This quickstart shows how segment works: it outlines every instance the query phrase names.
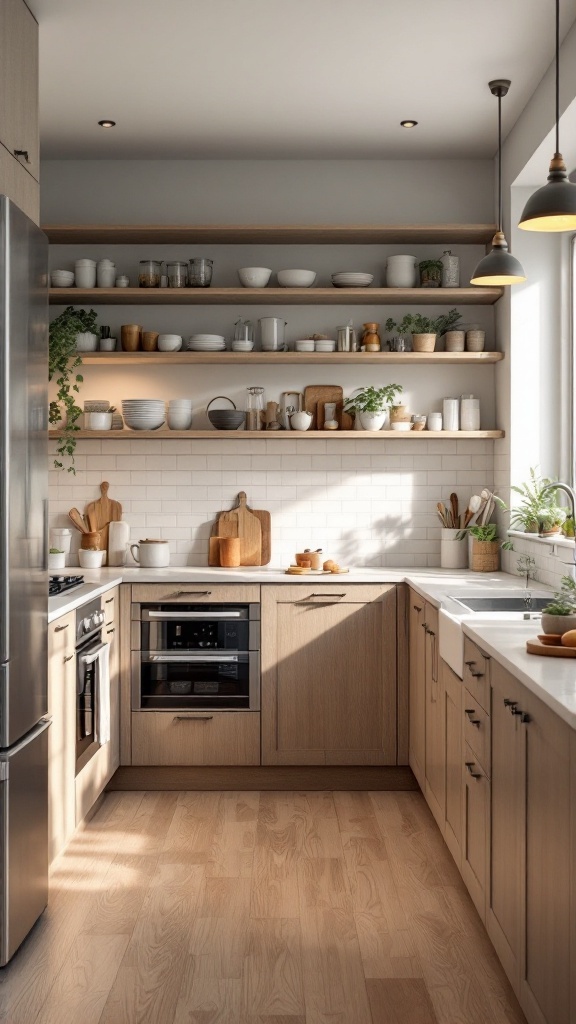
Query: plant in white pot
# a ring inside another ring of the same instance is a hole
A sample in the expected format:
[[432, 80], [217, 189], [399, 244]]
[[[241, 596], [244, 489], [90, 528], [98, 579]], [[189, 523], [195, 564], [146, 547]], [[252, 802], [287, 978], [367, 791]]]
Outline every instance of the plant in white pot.
[[543, 634], [551, 634], [562, 635], [570, 630], [576, 629], [576, 583], [569, 575], [561, 578], [561, 590], [556, 592], [551, 602], [543, 609], [541, 619]]
[[443, 334], [452, 328], [461, 319], [461, 315], [455, 307], [448, 312], [434, 319], [419, 314], [408, 314], [398, 323], [391, 318], [386, 321], [386, 331], [396, 331], [401, 336], [412, 332], [412, 346], [414, 352], [432, 352], [435, 348], [437, 336]]
[[401, 393], [403, 389], [401, 385], [395, 384], [391, 384], [378, 388], [370, 386], [358, 390], [345, 401], [344, 406], [345, 411], [354, 411], [359, 417], [361, 425], [364, 430], [375, 431], [381, 430], [385, 424], [389, 408], [394, 402], [395, 396]]

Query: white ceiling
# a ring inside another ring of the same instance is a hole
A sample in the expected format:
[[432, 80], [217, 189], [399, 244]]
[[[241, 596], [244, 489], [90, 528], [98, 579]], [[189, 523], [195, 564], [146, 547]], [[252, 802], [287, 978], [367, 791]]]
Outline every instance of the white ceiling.
[[[486, 84], [493, 77], [509, 77], [513, 85], [502, 109], [505, 133], [511, 127], [553, 58], [553, 0], [173, 0], [27, 0], [40, 24], [42, 157], [47, 158], [335, 158], [490, 157], [495, 153], [496, 104]], [[576, 0], [562, 0], [562, 37], [576, 19]], [[412, 116], [421, 123], [412, 131], [399, 128], [399, 121]], [[117, 121], [117, 128], [103, 131], [96, 122], [106, 117]]]

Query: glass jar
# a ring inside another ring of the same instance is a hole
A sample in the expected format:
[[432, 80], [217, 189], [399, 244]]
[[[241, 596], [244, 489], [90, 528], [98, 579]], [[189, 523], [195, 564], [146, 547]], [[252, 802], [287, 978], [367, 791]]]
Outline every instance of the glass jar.
[[213, 264], [213, 260], [202, 258], [194, 258], [189, 261], [188, 281], [190, 287], [209, 287], [211, 283]]
[[264, 395], [264, 387], [253, 386], [247, 389], [246, 418], [245, 428], [249, 431], [263, 429], [263, 413], [265, 408]]
[[449, 251], [444, 251], [441, 259], [442, 265], [442, 287], [446, 287], [455, 288], [459, 287], [460, 279], [460, 262], [459, 257], [455, 256]]
[[240, 319], [235, 322], [234, 341], [245, 341], [254, 342], [254, 326], [252, 321]]
[[167, 262], [167, 268], [168, 286], [172, 288], [185, 288], [187, 285], [187, 281], [188, 277], [187, 272], [188, 267], [186, 262], [178, 261]]
[[139, 287], [160, 287], [161, 269], [163, 261], [149, 260], [143, 260], [139, 262]]

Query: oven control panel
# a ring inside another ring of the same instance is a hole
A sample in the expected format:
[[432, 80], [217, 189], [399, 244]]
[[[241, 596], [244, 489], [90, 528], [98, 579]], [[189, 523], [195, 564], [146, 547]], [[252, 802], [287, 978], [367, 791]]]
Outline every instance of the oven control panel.
[[76, 614], [76, 643], [101, 628], [105, 620], [105, 615], [101, 607], [101, 599], [97, 598], [79, 608]]

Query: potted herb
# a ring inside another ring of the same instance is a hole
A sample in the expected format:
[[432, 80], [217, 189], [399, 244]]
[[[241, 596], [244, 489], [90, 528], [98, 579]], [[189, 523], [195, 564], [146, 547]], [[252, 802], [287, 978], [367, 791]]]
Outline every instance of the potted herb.
[[92, 308], [89, 312], [69, 306], [49, 324], [49, 381], [55, 380], [57, 392], [49, 407], [49, 423], [53, 426], [63, 424], [61, 434], [57, 446], [57, 456], [54, 461], [54, 467], [64, 469], [63, 459], [69, 459], [68, 472], [75, 473], [74, 464], [74, 455], [76, 444], [77, 421], [82, 411], [76, 404], [76, 396], [79, 392], [83, 377], [77, 372], [81, 364], [81, 358], [77, 351], [76, 344], [77, 335], [84, 333], [95, 333], [97, 314]]
[[569, 575], [561, 578], [561, 589], [554, 596], [551, 602], [542, 610], [542, 631], [546, 634], [552, 634], [561, 635], [568, 631], [576, 628], [576, 583]]
[[407, 314], [399, 323], [390, 318], [386, 322], [386, 331], [396, 331], [400, 334], [411, 332], [414, 352], [430, 352], [434, 351], [437, 335], [442, 334], [449, 330], [461, 319], [461, 315], [455, 307], [447, 313], [433, 319], [419, 314]]
[[347, 411], [354, 411], [359, 416], [363, 430], [381, 430], [386, 420], [388, 409], [393, 403], [396, 395], [402, 392], [402, 386], [397, 384], [390, 384], [380, 388], [368, 387], [360, 389], [346, 400], [343, 407]]
[[501, 543], [498, 537], [498, 526], [494, 523], [489, 523], [485, 525], [475, 525], [468, 528], [468, 532], [471, 538], [470, 569], [475, 572], [494, 572], [499, 570], [499, 554]]
[[[548, 488], [553, 482], [550, 478], [538, 476], [536, 468], [532, 467], [529, 472], [529, 480], [519, 485], [512, 485], [511, 490], [521, 497], [520, 504], [510, 508], [510, 528], [521, 528], [527, 533], [538, 533], [540, 529], [540, 523], [545, 522], [553, 525], [555, 516], [552, 510], [558, 511], [557, 500], [557, 491]], [[560, 526], [566, 516], [564, 512], [558, 525]], [[500, 506], [506, 510], [504, 505]]]
[[52, 570], [65, 568], [66, 561], [65, 563], [66, 556], [65, 552], [60, 549], [54, 547], [49, 549], [48, 558], [48, 569]]
[[561, 534], [562, 526], [567, 516], [567, 510], [559, 506], [552, 505], [546, 510], [541, 511], [538, 521], [538, 530], [539, 536], [548, 536]]
[[419, 266], [421, 287], [426, 288], [439, 287], [441, 284], [443, 264], [440, 259], [428, 259], [419, 262]]

